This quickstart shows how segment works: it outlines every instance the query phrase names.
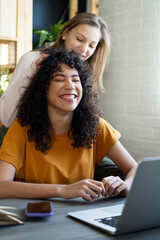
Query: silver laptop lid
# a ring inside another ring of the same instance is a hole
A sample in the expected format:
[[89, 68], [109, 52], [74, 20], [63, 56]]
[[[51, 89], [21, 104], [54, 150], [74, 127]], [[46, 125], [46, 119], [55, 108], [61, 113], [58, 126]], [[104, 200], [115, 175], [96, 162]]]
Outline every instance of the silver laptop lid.
[[122, 215], [118, 224], [116, 234], [120, 234], [132, 232], [152, 228], [160, 226], [160, 192], [159, 188], [160, 184], [160, 157], [153, 157], [151, 158], [146, 158], [142, 159], [137, 170], [131, 189], [127, 198], [125, 206], [123, 210]]

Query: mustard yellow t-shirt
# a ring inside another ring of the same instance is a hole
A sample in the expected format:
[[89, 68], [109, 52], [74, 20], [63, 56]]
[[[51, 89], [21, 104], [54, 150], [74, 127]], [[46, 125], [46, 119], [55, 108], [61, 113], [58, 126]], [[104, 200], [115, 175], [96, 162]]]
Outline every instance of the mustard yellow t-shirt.
[[107, 153], [111, 148], [120, 138], [120, 133], [117, 131], [108, 123], [104, 119], [100, 119], [100, 124], [101, 128], [97, 136], [96, 140], [97, 140], [96, 144], [92, 144], [92, 148], [88, 149], [83, 147], [75, 148], [70, 144], [73, 143], [73, 139], [69, 138], [67, 134], [59, 135], [54, 136], [54, 142], [52, 147], [47, 154], [43, 154], [42, 152], [35, 150], [35, 142], [28, 142], [27, 131], [27, 127], [21, 127], [17, 120], [13, 122], [6, 135], [3, 142], [2, 146], [0, 150], [0, 159], [9, 163], [16, 167], [16, 171], [15, 180], [20, 181], [36, 183], [68, 184], [87, 178], [93, 179], [94, 173], [95, 163], [99, 164]]

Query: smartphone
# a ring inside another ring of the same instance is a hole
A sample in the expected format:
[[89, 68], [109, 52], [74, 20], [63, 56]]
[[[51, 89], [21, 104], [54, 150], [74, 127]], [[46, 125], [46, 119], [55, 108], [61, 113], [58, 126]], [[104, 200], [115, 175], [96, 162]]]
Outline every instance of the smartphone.
[[27, 217], [43, 217], [52, 216], [53, 214], [53, 210], [52, 203], [49, 201], [28, 201], [26, 205], [26, 207], [25, 212]]

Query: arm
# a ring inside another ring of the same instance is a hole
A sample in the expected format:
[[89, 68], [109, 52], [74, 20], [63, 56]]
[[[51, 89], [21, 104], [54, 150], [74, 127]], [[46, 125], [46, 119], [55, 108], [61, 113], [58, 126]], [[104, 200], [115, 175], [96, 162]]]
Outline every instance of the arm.
[[29, 52], [22, 56], [12, 76], [10, 84], [7, 89], [2, 96], [0, 100], [0, 120], [6, 127], [10, 127], [11, 123], [15, 120], [16, 114], [16, 106], [20, 98], [22, 93], [24, 92], [24, 87], [28, 86], [29, 81], [28, 77], [30, 77], [36, 70], [36, 61], [39, 56], [40, 56], [40, 52]]
[[125, 182], [118, 177], [115, 177], [111, 176], [103, 179], [102, 181], [105, 187], [106, 193], [106, 195], [113, 196], [111, 195], [116, 196], [120, 194], [124, 196], [127, 196], [128, 192], [130, 189], [136, 172], [138, 164], [137, 163], [122, 145], [119, 141], [110, 149], [110, 150], [108, 153], [108, 157], [121, 169], [126, 176]]
[[66, 199], [70, 199], [80, 197], [87, 201], [91, 201], [91, 200], [99, 197], [102, 192], [103, 195], [104, 191], [104, 188], [102, 183], [100, 182], [88, 179], [83, 180], [69, 185], [51, 184], [26, 183], [22, 182], [13, 181], [16, 171], [15, 167], [12, 165], [4, 161], [0, 160], [0, 199], [9, 198], [52, 198], [57, 197]]

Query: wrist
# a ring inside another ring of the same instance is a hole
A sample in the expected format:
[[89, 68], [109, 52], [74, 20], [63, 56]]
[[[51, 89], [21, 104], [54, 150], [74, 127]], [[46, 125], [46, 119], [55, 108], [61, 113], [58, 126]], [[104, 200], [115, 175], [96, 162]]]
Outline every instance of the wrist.
[[57, 195], [54, 197], [63, 198], [64, 198], [64, 190], [66, 185], [62, 185], [58, 184], [59, 185], [56, 185], [55, 195]]

